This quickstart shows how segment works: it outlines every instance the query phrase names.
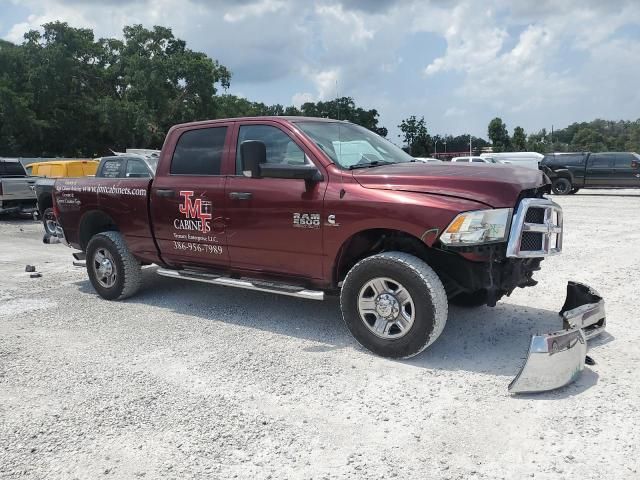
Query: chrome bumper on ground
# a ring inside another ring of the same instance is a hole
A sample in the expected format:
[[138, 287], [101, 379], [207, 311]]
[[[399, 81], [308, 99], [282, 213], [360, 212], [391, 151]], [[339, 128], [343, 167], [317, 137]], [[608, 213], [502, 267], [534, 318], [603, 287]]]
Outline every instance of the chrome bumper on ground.
[[576, 379], [584, 369], [587, 350], [587, 341], [603, 332], [606, 324], [604, 301], [597, 292], [586, 285], [576, 282], [569, 282], [567, 286], [567, 297], [559, 314], [563, 320], [564, 330], [552, 333], [532, 336], [527, 357], [525, 363], [508, 388], [510, 393], [528, 393], [548, 391], [567, 385]]

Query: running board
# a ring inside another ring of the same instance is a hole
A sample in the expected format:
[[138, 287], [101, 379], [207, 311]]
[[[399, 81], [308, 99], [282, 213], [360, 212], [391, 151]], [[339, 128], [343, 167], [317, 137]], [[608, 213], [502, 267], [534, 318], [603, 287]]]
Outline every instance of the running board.
[[159, 275], [172, 278], [176, 278], [207, 283], [216, 285], [227, 286], [265, 292], [313, 300], [324, 300], [324, 292], [312, 290], [304, 289], [298, 286], [254, 280], [237, 279], [200, 272], [195, 271], [175, 270], [160, 268], [156, 271]]

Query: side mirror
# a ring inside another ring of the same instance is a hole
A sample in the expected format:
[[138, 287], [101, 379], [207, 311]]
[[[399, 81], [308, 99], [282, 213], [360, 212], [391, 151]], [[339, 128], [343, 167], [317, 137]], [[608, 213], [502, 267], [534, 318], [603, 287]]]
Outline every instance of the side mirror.
[[311, 183], [316, 183], [322, 181], [323, 177], [319, 170], [312, 164], [305, 164], [295, 165], [280, 163], [266, 163], [261, 165], [260, 166], [260, 171], [262, 177], [270, 178], [301, 179]]
[[266, 148], [264, 143], [256, 140], [249, 140], [242, 142], [240, 148], [243, 175], [255, 178], [260, 178], [260, 165], [266, 163]]
[[640, 161], [634, 160], [631, 163], [631, 168], [635, 169], [639, 169], [640, 167]]

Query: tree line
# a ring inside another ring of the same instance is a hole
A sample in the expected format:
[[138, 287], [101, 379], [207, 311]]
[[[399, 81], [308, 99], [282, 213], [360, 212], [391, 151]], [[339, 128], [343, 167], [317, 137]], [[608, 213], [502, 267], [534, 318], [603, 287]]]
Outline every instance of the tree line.
[[74, 157], [98, 156], [129, 147], [146, 148], [160, 148], [168, 129], [174, 124], [198, 120], [244, 116], [281, 115], [299, 115], [336, 118], [352, 121], [385, 136], [388, 130], [378, 125], [379, 117], [377, 110], [359, 108], [351, 97], [344, 97], [324, 102], [306, 102], [301, 107], [264, 104], [221, 92], [229, 87], [232, 75], [228, 68], [203, 53], [190, 50], [184, 41], [174, 37], [171, 29], [157, 26], [150, 30], [140, 25], [123, 27], [123, 40], [112, 38], [95, 39], [92, 30], [72, 27], [65, 23], [54, 22], [43, 25], [43, 31], [29, 31], [20, 45], [0, 40], [0, 155], [45, 157], [62, 156]]
[[[74, 28], [60, 21], [44, 24], [42, 31], [33, 30], [25, 34], [23, 43], [17, 45], [0, 39], [0, 156], [67, 157], [99, 156], [129, 147], [160, 148], [168, 130], [173, 124], [208, 119], [271, 115], [326, 117], [352, 121], [386, 137], [389, 132], [379, 124], [378, 110], [360, 108], [350, 96], [327, 101], [307, 102], [299, 106], [269, 105], [226, 93], [233, 75], [228, 68], [203, 53], [189, 49], [185, 41], [175, 37], [169, 28], [158, 26], [148, 29], [140, 25], [124, 26], [122, 39], [102, 38], [96, 40], [91, 29]], [[478, 137], [429, 134], [424, 118], [411, 115], [398, 124], [405, 150], [415, 156], [428, 156], [436, 153], [469, 151], [470, 140], [475, 154], [484, 147], [492, 146], [495, 151], [524, 150], [541, 152], [566, 151], [640, 150], [640, 120], [616, 122], [601, 120], [573, 124], [563, 129], [550, 132], [544, 129], [527, 135], [522, 127], [516, 126], [511, 135], [502, 119], [494, 118], [488, 125], [488, 141]]]
[[564, 152], [582, 152], [627, 151], [640, 152], [640, 119], [633, 121], [613, 121], [598, 119], [588, 122], [574, 123], [563, 129], [549, 131], [545, 129], [527, 135], [522, 127], [516, 125], [510, 137], [506, 124], [497, 116], [488, 124], [488, 136], [492, 143], [493, 150], [497, 152], [506, 151], [533, 151], [541, 153]]

